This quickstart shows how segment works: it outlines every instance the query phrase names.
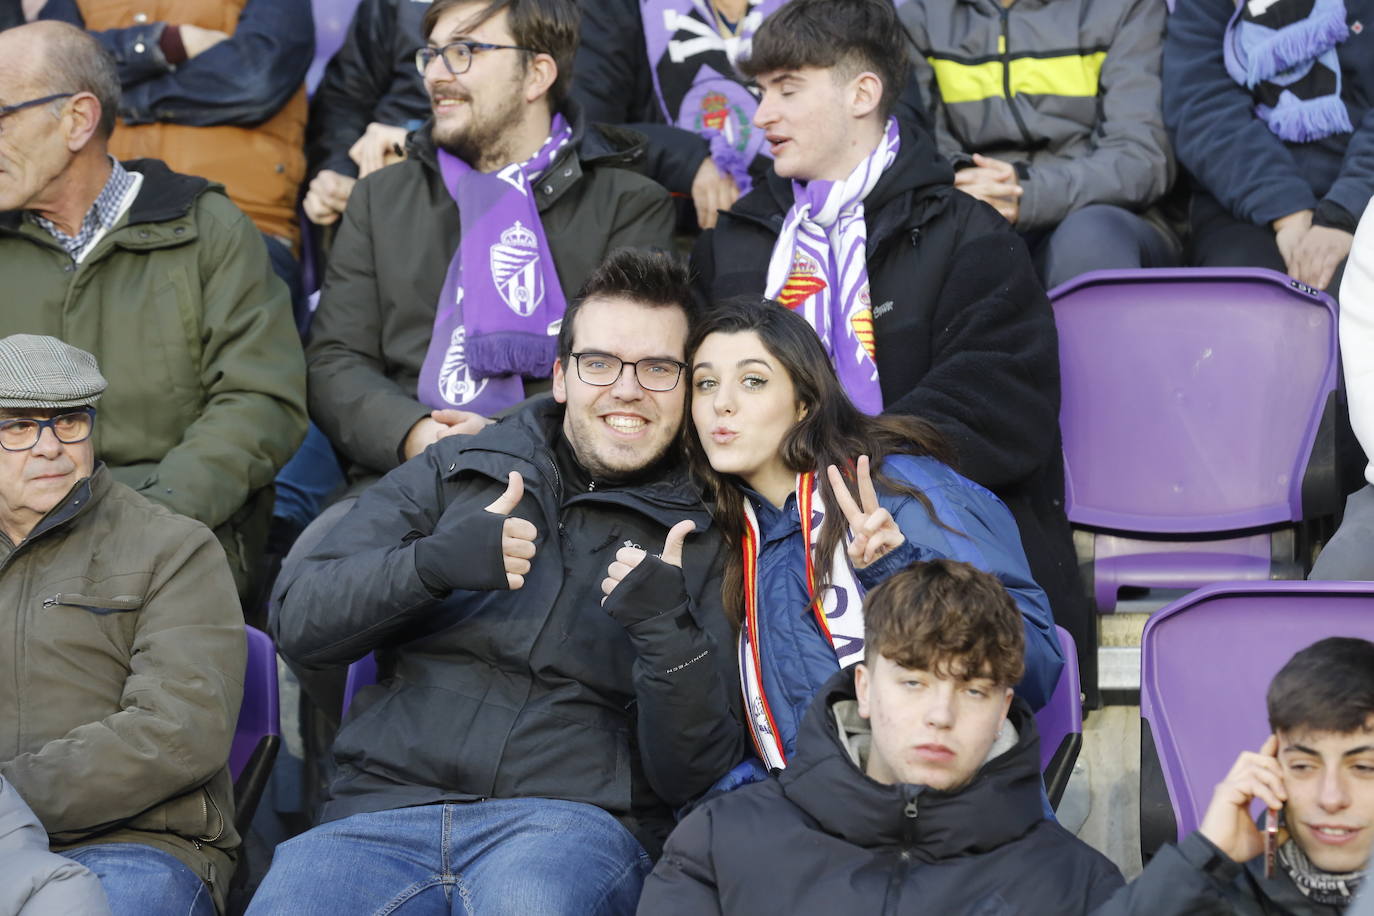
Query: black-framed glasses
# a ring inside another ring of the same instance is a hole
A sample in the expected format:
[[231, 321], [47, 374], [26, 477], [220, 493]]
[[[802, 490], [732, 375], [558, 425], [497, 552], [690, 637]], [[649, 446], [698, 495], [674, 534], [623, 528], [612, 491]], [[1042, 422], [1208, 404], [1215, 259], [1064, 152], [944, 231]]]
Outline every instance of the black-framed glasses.
[[585, 383], [602, 387], [611, 386], [617, 382], [625, 367], [632, 367], [640, 387], [650, 391], [663, 392], [672, 390], [677, 386], [683, 370], [688, 364], [670, 359], [654, 358], [629, 362], [612, 355], [592, 352], [571, 353], [575, 362], [579, 378]]
[[38, 444], [45, 428], [51, 430], [59, 443], [70, 444], [82, 442], [89, 438], [93, 430], [95, 409], [88, 406], [79, 410], [61, 414], [46, 419], [30, 418], [17, 418], [0, 421], [0, 448], [13, 452], [30, 450]]
[[415, 52], [415, 65], [422, 76], [436, 57], [442, 59], [446, 67], [453, 76], [462, 75], [470, 69], [474, 52], [481, 51], [505, 49], [523, 51], [530, 53], [540, 53], [531, 48], [463, 40], [437, 48], [425, 46]]
[[53, 94], [5, 106], [0, 106], [0, 121], [9, 116], [22, 110], [73, 96], [74, 92]]

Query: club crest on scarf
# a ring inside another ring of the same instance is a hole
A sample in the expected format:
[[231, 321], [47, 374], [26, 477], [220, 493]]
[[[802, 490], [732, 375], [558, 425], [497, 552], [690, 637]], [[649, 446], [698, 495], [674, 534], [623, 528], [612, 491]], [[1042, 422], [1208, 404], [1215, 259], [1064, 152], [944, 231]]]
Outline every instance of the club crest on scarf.
[[866, 282], [859, 294], [859, 302], [860, 308], [850, 316], [850, 321], [854, 334], [862, 348], [870, 360], [876, 359], [876, 352], [873, 325], [873, 319], [869, 286]]
[[465, 355], [466, 328], [460, 324], [454, 329], [450, 340], [450, 344], [439, 374], [439, 387], [444, 398], [450, 403], [457, 405], [465, 405], [479, 396], [487, 386], [488, 379], [474, 380], [467, 366]]
[[827, 287], [825, 280], [820, 275], [820, 267], [817, 261], [805, 253], [798, 251], [793, 261], [791, 272], [776, 299], [788, 308], [795, 310], [813, 296]]
[[537, 236], [517, 220], [514, 225], [501, 234], [500, 241], [490, 247], [490, 266], [493, 282], [499, 294], [508, 307], [521, 317], [528, 317], [544, 299], [544, 283], [540, 263], [541, 258]]

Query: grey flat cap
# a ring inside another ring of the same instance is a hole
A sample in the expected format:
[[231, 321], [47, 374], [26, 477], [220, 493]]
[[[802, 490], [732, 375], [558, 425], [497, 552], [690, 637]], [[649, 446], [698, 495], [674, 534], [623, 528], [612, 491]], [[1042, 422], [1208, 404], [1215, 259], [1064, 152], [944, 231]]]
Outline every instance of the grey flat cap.
[[90, 353], [69, 345], [54, 337], [28, 334], [17, 334], [0, 339], [0, 408], [61, 408], [93, 405], [107, 386], [107, 382], [100, 372], [95, 358]]

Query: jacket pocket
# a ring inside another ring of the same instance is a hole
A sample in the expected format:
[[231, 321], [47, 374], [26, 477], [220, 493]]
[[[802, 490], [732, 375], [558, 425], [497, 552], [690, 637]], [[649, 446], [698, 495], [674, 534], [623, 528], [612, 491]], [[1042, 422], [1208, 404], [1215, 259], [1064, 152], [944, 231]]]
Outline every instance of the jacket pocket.
[[42, 604], [44, 608], [59, 606], [79, 607], [97, 614], [112, 614], [138, 610], [144, 602], [143, 597], [134, 595], [112, 596], [94, 596], [71, 592], [63, 592], [44, 597]]

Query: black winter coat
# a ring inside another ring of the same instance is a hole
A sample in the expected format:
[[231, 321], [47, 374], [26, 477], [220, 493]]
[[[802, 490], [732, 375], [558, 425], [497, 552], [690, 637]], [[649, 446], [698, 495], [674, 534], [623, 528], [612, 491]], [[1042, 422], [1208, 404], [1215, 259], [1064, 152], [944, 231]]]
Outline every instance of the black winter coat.
[[396, 127], [424, 121], [430, 116], [430, 105], [421, 77], [414, 64], [416, 50], [426, 43], [420, 24], [430, 5], [406, 0], [361, 0], [355, 11], [342, 46], [330, 60], [312, 97], [307, 132], [308, 179], [325, 168], [351, 177], [357, 175], [357, 166], [347, 153], [372, 121]]
[[819, 692], [803, 723], [796, 755], [780, 776], [710, 801], [685, 819], [669, 839], [662, 858], [647, 882], [638, 912], [640, 916], [780, 914], [818, 916], [843, 913], [896, 914], [1085, 914], [1109, 898], [1124, 883], [1115, 865], [1043, 815], [1038, 764], [1039, 741], [1028, 706], [1015, 700], [1010, 717], [1020, 732], [1016, 746], [987, 763], [967, 787], [951, 794], [906, 784], [882, 785], [861, 773], [841, 740], [832, 705], [853, 698], [852, 670], [837, 673]]
[[[545, 797], [595, 804], [620, 819], [653, 854], [672, 825], [672, 811], [705, 791], [746, 754], [731, 633], [721, 606], [719, 538], [685, 473], [675, 468], [632, 486], [600, 481], [589, 491], [573, 491], [551, 452], [563, 420], [562, 406], [544, 399], [475, 435], [445, 438], [365, 491], [354, 508], [298, 567], [272, 624], [279, 649], [285, 658], [305, 668], [347, 664], [375, 650], [381, 683], [359, 693], [333, 747], [338, 767], [324, 819], [453, 799]], [[539, 531], [532, 568], [519, 591], [507, 591], [500, 553], [502, 517], [483, 510], [505, 490], [511, 469], [524, 476], [524, 498], [511, 514], [529, 520]], [[672, 525], [685, 518], [698, 524], [686, 542], [681, 572], [655, 559], [640, 564], [602, 606], [600, 584], [619, 547], [630, 541], [654, 552]], [[467, 585], [443, 595], [426, 584], [424, 547], [442, 521], [463, 543], [444, 572]]]
[[[952, 171], [926, 132], [902, 128], [899, 156], [866, 199], [867, 256], [880, 382], [886, 412], [915, 415], [936, 424], [956, 451], [955, 469], [998, 495], [1013, 512], [1034, 578], [1050, 598], [1056, 622], [1070, 630], [1078, 644], [1084, 686], [1096, 685], [1096, 624], [1079, 580], [1072, 537], [1063, 506], [1064, 476], [1058, 421], [1060, 390], [1057, 338], [1052, 313], [1021, 238], [994, 209], [952, 188]], [[744, 197], [699, 239], [692, 259], [706, 301], [763, 293], [772, 249], [793, 199], [791, 182], [770, 172], [769, 180]]]
[[1247, 873], [1197, 834], [1159, 851], [1139, 878], [1126, 886], [1114, 864], [1041, 813], [1038, 737], [1033, 717], [1022, 700], [1014, 700], [1009, 716], [1020, 738], [1014, 747], [986, 764], [967, 787], [950, 794], [911, 785], [881, 785], [859, 771], [841, 737], [833, 705], [855, 699], [851, 669], [837, 673], [817, 695], [803, 723], [795, 757], [778, 777], [711, 800], [684, 820], [670, 838], [641, 898], [638, 916], [749, 916], [773, 914], [828, 916], [835, 914], [1025, 916], [1317, 916], [1331, 909], [1301, 904], [1301, 895], [1286, 878], [1260, 889], [1251, 869]]

